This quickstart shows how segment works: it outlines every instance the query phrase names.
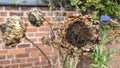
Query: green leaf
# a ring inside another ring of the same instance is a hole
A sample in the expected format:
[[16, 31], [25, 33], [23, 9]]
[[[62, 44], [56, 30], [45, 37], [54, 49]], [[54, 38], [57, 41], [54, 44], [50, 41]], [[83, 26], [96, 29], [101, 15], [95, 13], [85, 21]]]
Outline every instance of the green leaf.
[[50, 4], [49, 7], [51, 9], [55, 9], [55, 5], [54, 4]]
[[77, 4], [76, 0], [70, 0], [71, 4], [71, 5], [75, 6]]
[[86, 6], [82, 6], [82, 11], [86, 11]]
[[98, 11], [94, 11], [92, 15], [93, 19], [98, 19], [99, 18], [98, 15]]
[[106, 56], [103, 56], [103, 62], [105, 63], [107, 61]]
[[106, 7], [102, 4], [97, 4], [96, 7], [96, 9], [102, 9], [102, 10]]

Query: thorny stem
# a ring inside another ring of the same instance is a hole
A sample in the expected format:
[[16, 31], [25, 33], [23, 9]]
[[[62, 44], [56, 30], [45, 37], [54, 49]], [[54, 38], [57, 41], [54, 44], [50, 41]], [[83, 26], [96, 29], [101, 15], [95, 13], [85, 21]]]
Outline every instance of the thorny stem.
[[65, 65], [67, 60], [68, 55], [68, 53], [65, 57], [63, 64], [63, 68], [67, 68], [66, 67]]
[[48, 61], [48, 63], [52, 66], [53, 65], [49, 59], [46, 55], [42, 50], [41, 48], [40, 48], [33, 42], [28, 38], [25, 36], [26, 41], [27, 40], [35, 46], [44, 56]]

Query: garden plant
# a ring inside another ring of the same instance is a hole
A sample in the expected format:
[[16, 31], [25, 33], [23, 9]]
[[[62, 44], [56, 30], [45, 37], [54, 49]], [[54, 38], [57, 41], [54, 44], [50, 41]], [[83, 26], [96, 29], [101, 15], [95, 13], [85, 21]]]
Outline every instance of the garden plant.
[[[71, 15], [68, 15], [68, 16], [64, 22], [58, 26], [58, 28], [57, 32], [54, 31], [50, 22], [45, 19], [43, 14], [40, 9], [34, 8], [30, 9], [27, 14], [28, 14], [28, 17], [29, 21], [33, 27], [39, 28], [45, 21], [49, 25], [50, 31], [50, 35], [42, 38], [43, 43], [50, 46], [55, 48], [59, 50], [60, 57], [58, 58], [59, 62], [59, 64], [57, 68], [76, 68], [79, 64], [79, 62], [84, 65], [79, 67], [82, 68], [108, 68], [107, 63], [107, 62], [111, 60], [112, 57], [114, 57], [114, 54], [117, 53], [118, 49], [116, 48], [107, 49], [106, 45], [111, 43], [112, 41], [119, 42], [116, 38], [120, 37], [120, 34], [116, 32], [117, 31], [115, 30], [120, 28], [119, 18], [120, 20], [120, 1], [118, 0], [73, 0], [59, 0], [53, 1], [55, 0], [49, 0], [49, 5], [50, 11], [54, 10], [57, 6], [59, 6], [61, 11], [64, 11], [63, 8], [70, 8], [65, 10], [71, 10], [75, 11], [75, 14]], [[51, 68], [55, 68], [54, 64], [36, 44], [26, 37], [25, 32], [26, 34], [26, 29], [27, 27], [24, 22], [23, 19], [17, 16], [11, 16], [6, 23], [0, 25], [0, 26], [2, 33], [2, 38], [5, 45], [10, 46], [15, 46], [19, 43], [21, 42], [22, 38], [24, 38], [33, 44], [44, 56], [47, 59], [51, 66]], [[82, 60], [86, 59], [85, 56], [89, 57], [91, 62], [88, 65], [83, 61]], [[43, 0], [41, 1], [47, 2], [47, 0]], [[63, 61], [59, 60], [62, 58]], [[117, 21], [114, 20], [117, 19]], [[56, 5], [57, 4], [58, 4], [60, 5]]]

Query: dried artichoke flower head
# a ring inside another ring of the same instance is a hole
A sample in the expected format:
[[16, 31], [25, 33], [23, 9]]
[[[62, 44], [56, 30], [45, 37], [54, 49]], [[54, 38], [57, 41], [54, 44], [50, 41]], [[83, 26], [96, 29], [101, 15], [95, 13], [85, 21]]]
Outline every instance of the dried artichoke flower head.
[[31, 24], [34, 26], [38, 27], [42, 25], [44, 21], [44, 14], [39, 10], [41, 9], [36, 8], [32, 8], [28, 13], [28, 18]]
[[[5, 32], [3, 33], [2, 33], [2, 37], [3, 41], [5, 44], [6, 45], [10, 46], [8, 45], [13, 46], [14, 46], [21, 42], [21, 39], [25, 36], [26, 28], [25, 23], [23, 23], [23, 21], [20, 17], [16, 16], [13, 16], [9, 18], [7, 22], [2, 26], [6, 28], [3, 30], [2, 28], [2, 32]], [[7, 26], [4, 26], [5, 25]]]
[[99, 25], [99, 21], [95, 20], [94, 21], [90, 15], [84, 15], [80, 14], [76, 16], [69, 16], [67, 20], [65, 22], [60, 29], [60, 34], [59, 34], [61, 38], [61, 44], [62, 42], [61, 46], [63, 50], [64, 51], [68, 54], [72, 56], [82, 56], [86, 54], [90, 54], [92, 52], [96, 49], [96, 45], [99, 44], [100, 40], [100, 32]]

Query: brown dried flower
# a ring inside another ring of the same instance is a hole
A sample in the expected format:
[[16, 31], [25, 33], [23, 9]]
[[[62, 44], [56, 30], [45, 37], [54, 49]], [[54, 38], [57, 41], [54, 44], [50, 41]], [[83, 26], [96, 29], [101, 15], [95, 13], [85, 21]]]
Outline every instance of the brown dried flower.
[[99, 21], [95, 20], [94, 21], [90, 15], [86, 15], [82, 16], [80, 13], [78, 16], [69, 16], [68, 20], [64, 23], [60, 29], [60, 35], [59, 33], [61, 40], [60, 44], [61, 43], [62, 43], [60, 47], [64, 50], [62, 51], [68, 52], [66, 53], [72, 56], [82, 56], [87, 53], [93, 52], [96, 48], [96, 46], [100, 41], [100, 32], [99, 25]]
[[16, 16], [11, 16], [13, 17], [10, 17], [8, 21], [6, 21], [8, 22], [1, 25], [1, 26], [5, 28], [1, 28], [2, 32], [3, 32], [2, 35], [3, 43], [4, 41], [5, 45], [9, 45], [14, 46], [19, 43], [20, 43], [22, 38], [25, 36], [26, 28], [25, 23], [23, 23], [23, 21], [20, 17]]
[[44, 18], [44, 14], [37, 8], [32, 8], [28, 13], [28, 18], [31, 24], [34, 26], [38, 27], [42, 25], [45, 19]]

